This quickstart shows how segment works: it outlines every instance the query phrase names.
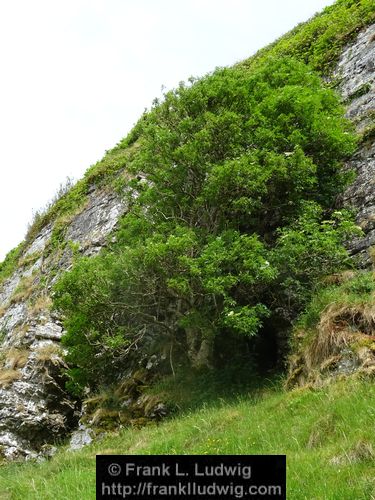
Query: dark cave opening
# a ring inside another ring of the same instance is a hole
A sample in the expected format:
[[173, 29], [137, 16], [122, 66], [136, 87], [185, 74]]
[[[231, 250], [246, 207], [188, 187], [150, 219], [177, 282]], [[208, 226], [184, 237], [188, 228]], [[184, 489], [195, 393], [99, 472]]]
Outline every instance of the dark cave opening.
[[286, 359], [288, 352], [290, 328], [290, 324], [283, 319], [277, 316], [272, 316], [265, 321], [261, 330], [254, 339], [252, 350], [257, 370], [261, 376], [269, 373], [282, 372], [285, 370]]

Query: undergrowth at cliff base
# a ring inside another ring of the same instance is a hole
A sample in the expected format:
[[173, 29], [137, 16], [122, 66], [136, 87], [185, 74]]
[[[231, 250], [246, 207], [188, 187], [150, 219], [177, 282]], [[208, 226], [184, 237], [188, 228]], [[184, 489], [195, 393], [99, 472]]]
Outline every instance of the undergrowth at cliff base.
[[[70, 452], [63, 448], [49, 461], [41, 463], [8, 464], [0, 468], [0, 498], [17, 500], [30, 499], [90, 499], [95, 497], [95, 458], [97, 454], [282, 454], [287, 454], [287, 499], [296, 500], [306, 499], [327, 500], [345, 499], [368, 500], [375, 494], [374, 471], [375, 452], [374, 448], [375, 386], [372, 382], [353, 379], [344, 379], [320, 390], [300, 389], [287, 393], [281, 390], [278, 385], [270, 385], [258, 391], [244, 395], [236, 401], [223, 399], [214, 401], [159, 425], [151, 425], [141, 429], [126, 429], [105, 438], [79, 451]], [[178, 394], [178, 386], [172, 392]], [[197, 406], [191, 401], [192, 408]]]

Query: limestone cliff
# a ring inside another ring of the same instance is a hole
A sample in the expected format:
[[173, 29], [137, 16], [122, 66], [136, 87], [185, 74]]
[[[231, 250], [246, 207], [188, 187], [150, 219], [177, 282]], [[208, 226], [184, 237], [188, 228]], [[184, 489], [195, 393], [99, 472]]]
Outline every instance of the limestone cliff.
[[[72, 259], [72, 249], [67, 245], [62, 252], [50, 251], [52, 228], [50, 224], [39, 233], [24, 254], [23, 259], [24, 264], [2, 285], [0, 292], [0, 301], [3, 311], [0, 321], [0, 330], [2, 338], [3, 376], [0, 381], [0, 451], [6, 458], [15, 458], [21, 456], [36, 456], [44, 445], [67, 433], [77, 420], [74, 403], [64, 391], [65, 382], [60, 374], [64, 363], [59, 343], [62, 333], [62, 327], [59, 319], [50, 313], [48, 307], [51, 287], [56, 277], [56, 268], [61, 272], [70, 266]], [[66, 240], [78, 245], [81, 253], [85, 255], [96, 254], [106, 243], [106, 238], [114, 228], [119, 217], [124, 210], [124, 206], [116, 195], [92, 188], [84, 209], [74, 217], [68, 226], [65, 236]]]
[[346, 191], [342, 199], [342, 203], [353, 207], [358, 211], [357, 222], [363, 230], [365, 236], [350, 243], [350, 249], [353, 255], [357, 256], [362, 266], [367, 267], [370, 263], [370, 257], [368, 251], [375, 242], [375, 196], [374, 192], [375, 174], [375, 145], [374, 132], [375, 108], [375, 26], [373, 25], [360, 33], [355, 43], [349, 45], [343, 52], [334, 75], [338, 82], [338, 89], [347, 107], [347, 115], [355, 124], [357, 131], [363, 135], [363, 139], [357, 151], [347, 166], [355, 171], [357, 176], [354, 182]]

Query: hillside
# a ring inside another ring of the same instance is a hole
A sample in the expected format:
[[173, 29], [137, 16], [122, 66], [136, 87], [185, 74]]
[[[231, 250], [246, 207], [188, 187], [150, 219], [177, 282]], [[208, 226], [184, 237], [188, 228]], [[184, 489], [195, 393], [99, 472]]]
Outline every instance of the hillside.
[[254, 394], [244, 394], [239, 401], [222, 400], [198, 411], [193, 411], [157, 426], [152, 426], [136, 430], [123, 430], [119, 435], [109, 436], [82, 450], [73, 453], [62, 448], [52, 461], [40, 464], [12, 465], [0, 469], [0, 498], [19, 500], [26, 498], [35, 499], [90, 499], [95, 497], [95, 454], [218, 454], [287, 454], [287, 482], [288, 498], [292, 500], [327, 500], [346, 499], [367, 500], [373, 498], [375, 490], [374, 475], [374, 440], [375, 396], [373, 383], [351, 380], [340, 382], [320, 390], [305, 389], [286, 393], [275, 387], [270, 387]]
[[[374, 259], [375, 225], [373, 178], [375, 167], [374, 123], [375, 7], [373, 0], [340, 0], [244, 62], [184, 83], [155, 102], [127, 136], [73, 186], [62, 187], [51, 204], [34, 219], [23, 242], [0, 265], [0, 455], [4, 462], [51, 457], [56, 443], [91, 441], [107, 432], [109, 436], [74, 455], [63, 447], [51, 461], [43, 464], [5, 464], [0, 471], [5, 498], [22, 498], [32, 477], [36, 497], [49, 499], [47, 474], [56, 471], [61, 494], [90, 497], [90, 489], [77, 484], [81, 477], [92, 479], [94, 451], [132, 453], [288, 453], [291, 498], [372, 498], [371, 468], [374, 458], [373, 378], [375, 371]], [[322, 469], [326, 480], [311, 480]]]

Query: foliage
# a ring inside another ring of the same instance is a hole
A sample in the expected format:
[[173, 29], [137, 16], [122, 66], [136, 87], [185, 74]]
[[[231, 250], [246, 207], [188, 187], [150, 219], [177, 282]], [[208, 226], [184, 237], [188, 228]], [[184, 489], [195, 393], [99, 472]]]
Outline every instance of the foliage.
[[25, 247], [24, 243], [21, 243], [15, 248], [10, 251], [6, 256], [3, 262], [0, 263], [0, 284], [7, 278], [10, 276], [16, 267], [19, 260]]
[[[340, 243], [355, 230], [350, 218], [345, 212], [329, 214], [329, 207], [348, 179], [340, 172], [340, 161], [353, 151], [356, 142], [337, 98], [332, 91], [324, 88], [318, 76], [302, 63], [289, 58], [279, 60], [270, 60], [267, 65], [250, 73], [240, 68], [220, 70], [209, 76], [167, 93], [142, 122], [142, 143], [131, 159], [128, 168], [133, 177], [127, 188], [129, 210], [122, 220], [114, 243], [106, 254], [90, 259], [78, 260], [71, 272], [64, 275], [55, 288], [55, 306], [66, 315], [64, 344], [69, 348], [68, 360], [73, 363], [72, 382], [76, 391], [108, 382], [108, 364], [121, 371], [125, 356], [146, 336], [157, 337], [170, 345], [185, 345], [192, 337], [196, 345], [203, 343], [213, 345], [216, 336], [232, 333], [253, 336], [259, 332], [265, 319], [284, 307], [290, 321], [301, 310], [317, 280], [326, 273], [346, 265], [348, 258]], [[291, 287], [294, 301], [285, 301]]]
[[341, 243], [352, 236], [362, 234], [361, 228], [352, 225], [350, 212], [346, 210], [332, 211], [329, 218], [325, 219], [323, 209], [316, 202], [306, 202], [301, 216], [291, 225], [278, 230], [278, 238], [272, 253], [271, 262], [279, 271], [277, 279], [277, 284], [271, 291], [272, 301], [279, 306], [279, 315], [291, 322], [305, 307], [310, 300], [314, 291], [314, 286], [321, 288], [320, 283], [321, 278], [331, 274], [333, 270], [352, 267], [352, 262]]
[[233, 232], [228, 232], [210, 241], [196, 258], [190, 256], [198, 248], [193, 232], [180, 229], [168, 237], [158, 234], [150, 237], [142, 244], [135, 245], [117, 253], [89, 259], [80, 259], [70, 273], [65, 274], [55, 288], [55, 305], [67, 314], [65, 325], [67, 333], [63, 339], [64, 344], [69, 347], [68, 361], [83, 369], [70, 372], [78, 384], [108, 382], [106, 376], [112, 377], [105, 368], [109, 365], [120, 370], [130, 345], [135, 345], [148, 331], [168, 341], [180, 342], [181, 330], [194, 329], [210, 335], [223, 326], [248, 335], [255, 334], [268, 310], [265, 306], [240, 296], [237, 285], [241, 285], [250, 297], [270, 281], [274, 272], [263, 257], [264, 247], [256, 238]]
[[[255, 68], [267, 64], [271, 58], [278, 59], [285, 56], [291, 56], [303, 62], [311, 65], [320, 75], [325, 75], [332, 69], [344, 45], [350, 41], [361, 29], [374, 21], [374, 11], [373, 0], [338, 0], [335, 4], [325, 9], [307, 22], [301, 24], [272, 44], [238, 65], [248, 72]], [[36, 215], [35, 220], [31, 225], [29, 234], [26, 241], [22, 243], [22, 251], [43, 227], [50, 223], [54, 223], [60, 217], [73, 213], [84, 204], [91, 186], [107, 185], [113, 183], [122, 191], [124, 187], [124, 182], [119, 174], [128, 164], [140, 144], [144, 122], [149, 118], [146, 113], [125, 138], [120, 143], [107, 153], [101, 161], [89, 168], [83, 179], [77, 182], [59, 202], [52, 205], [46, 212]], [[18, 259], [8, 259], [6, 265], [7, 273], [0, 272], [0, 283], [17, 268]]]

